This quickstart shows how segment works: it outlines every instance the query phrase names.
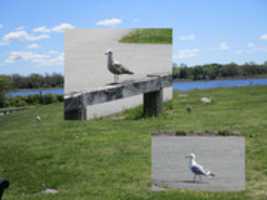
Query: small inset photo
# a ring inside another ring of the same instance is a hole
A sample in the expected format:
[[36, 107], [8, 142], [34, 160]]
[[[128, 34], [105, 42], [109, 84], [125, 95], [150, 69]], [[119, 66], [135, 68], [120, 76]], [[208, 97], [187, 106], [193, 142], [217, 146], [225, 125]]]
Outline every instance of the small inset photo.
[[152, 138], [152, 191], [160, 191], [170, 189], [190, 189], [198, 191], [212, 191], [216, 192], [225, 191], [241, 191], [245, 189], [245, 141], [244, 137], [234, 136], [185, 136], [163, 135], [154, 135]]

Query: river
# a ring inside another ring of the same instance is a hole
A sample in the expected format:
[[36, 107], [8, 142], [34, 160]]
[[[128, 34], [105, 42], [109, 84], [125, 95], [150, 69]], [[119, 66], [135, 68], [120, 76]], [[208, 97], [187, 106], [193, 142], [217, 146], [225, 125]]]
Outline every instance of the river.
[[[200, 81], [184, 81], [186, 82], [177, 81], [173, 82], [173, 86], [174, 90], [183, 91], [189, 91], [195, 89], [205, 89], [218, 88], [225, 87], [223, 88], [236, 87], [248, 86], [261, 85], [267, 85], [267, 79], [240, 79], [238, 80], [220, 80]], [[21, 89], [8, 92], [8, 94], [7, 95], [12, 97], [17, 96], [27, 96], [36, 94], [40, 94], [40, 92], [43, 94], [58, 94], [63, 95], [64, 93], [64, 89], [62, 88], [53, 88], [51, 89]]]

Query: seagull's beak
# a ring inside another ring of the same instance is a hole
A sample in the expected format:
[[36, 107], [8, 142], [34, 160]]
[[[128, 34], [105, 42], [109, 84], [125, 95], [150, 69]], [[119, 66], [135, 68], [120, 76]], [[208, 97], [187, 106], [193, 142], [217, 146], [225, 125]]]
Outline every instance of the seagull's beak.
[[192, 157], [188, 155], [184, 157], [187, 159]]
[[108, 55], [107, 51], [104, 55]]

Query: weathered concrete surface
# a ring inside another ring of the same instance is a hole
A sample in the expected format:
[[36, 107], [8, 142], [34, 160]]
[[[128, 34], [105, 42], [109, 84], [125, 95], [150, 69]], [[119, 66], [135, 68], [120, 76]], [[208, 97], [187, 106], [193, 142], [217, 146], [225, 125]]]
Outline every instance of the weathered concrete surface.
[[71, 119], [86, 120], [86, 110], [88, 106], [98, 104], [104, 103], [133, 96], [137, 95], [144, 94], [144, 114], [147, 116], [156, 116], [160, 114], [163, 100], [162, 95], [163, 88], [171, 86], [172, 82], [172, 76], [169, 74], [159, 74], [151, 76], [140, 79], [136, 79], [131, 81], [125, 81], [119, 84], [105, 86], [100, 88], [93, 89], [88, 91], [76, 92], [69, 94], [64, 94], [64, 118], [67, 120]]
[[[107, 56], [103, 54], [110, 48], [114, 53], [114, 59], [118, 61], [135, 73], [133, 76], [127, 75], [120, 76], [120, 81], [144, 77], [148, 74], [158, 73], [171, 72], [172, 62], [172, 45], [131, 44], [121, 43], [117, 41], [131, 30], [127, 29], [77, 29], [75, 30], [70, 30], [65, 32], [65, 48], [64, 53], [65, 57], [64, 66], [65, 73], [64, 90], [66, 94], [76, 91], [81, 91], [104, 86], [113, 81], [113, 76], [107, 69]], [[95, 117], [103, 116], [112, 114], [134, 106], [139, 105], [143, 102], [142, 95], [137, 96], [98, 105], [88, 106], [87, 113], [87, 118], [89, 119]], [[164, 100], [172, 98], [172, 88], [170, 87], [163, 90], [163, 98]]]
[[119, 84], [105, 86], [100, 88], [98, 88], [91, 90], [75, 92], [69, 94], [65, 94], [64, 96], [64, 100], [68, 100], [71, 99], [74, 101], [74, 105], [75, 107], [75, 102], [79, 103], [80, 102], [75, 99], [81, 98], [81, 95], [84, 100], [85, 105], [92, 105], [102, 103], [119, 99], [127, 97], [135, 96], [135, 95], [158, 91], [166, 87], [170, 87], [172, 83], [172, 78], [170, 74], [163, 74], [158, 76], [152, 77], [146, 77], [141, 79], [137, 79], [130, 81], [125, 81]]
[[[152, 191], [158, 191], [165, 188], [184, 188], [205, 191], [239, 191], [245, 189], [245, 141], [243, 137], [219, 137], [213, 136], [209, 137], [199, 136], [152, 136]], [[185, 156], [192, 152], [196, 153], [197, 158], [197, 162], [216, 174], [216, 177], [212, 178], [203, 177], [201, 183], [192, 183], [193, 175], [188, 168], [188, 162], [185, 158]]]

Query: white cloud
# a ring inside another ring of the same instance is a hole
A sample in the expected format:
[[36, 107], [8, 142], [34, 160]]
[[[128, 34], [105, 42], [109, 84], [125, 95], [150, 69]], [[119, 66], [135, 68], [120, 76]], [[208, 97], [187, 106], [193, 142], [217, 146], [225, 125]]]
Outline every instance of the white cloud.
[[52, 31], [57, 32], [63, 32], [67, 30], [70, 30], [76, 28], [72, 25], [67, 23], [63, 23], [61, 24], [56, 26], [51, 29]]
[[111, 19], [106, 19], [100, 20], [96, 22], [96, 25], [101, 26], [115, 26], [121, 24], [123, 22], [122, 19], [116, 18], [109, 18]]
[[20, 31], [10, 32], [5, 35], [4, 36], [2, 39], [4, 43], [8, 43], [14, 41], [36, 41], [46, 39], [50, 38], [48, 37], [50, 36], [46, 34], [36, 35], [31, 34], [25, 31], [21, 31], [23, 30]]
[[253, 42], [250, 42], [247, 44], [248, 48], [252, 48], [256, 46], [255, 45]]
[[4, 27], [1, 23], [0, 25], [0, 29], [2, 29]]
[[56, 54], [61, 53], [55, 50], [49, 50], [48, 53], [51, 54]]
[[267, 40], [267, 33], [262, 35], [258, 38], [261, 40]]
[[31, 49], [35, 49], [40, 48], [40, 45], [36, 44], [38, 43], [34, 43], [27, 46], [27, 48]]
[[48, 33], [50, 32], [50, 28], [49, 30], [46, 26], [39, 26], [41, 27], [37, 27], [33, 29], [33, 32]]
[[29, 51], [12, 51], [14, 52], [10, 52], [10, 53], [5, 61], [7, 63], [13, 63], [19, 61], [31, 62], [32, 63], [38, 66], [54, 66], [63, 65], [64, 59], [64, 53], [59, 53], [52, 55], [53, 54], [49, 54], [41, 53], [43, 54], [36, 53]]
[[191, 49], [186, 49], [178, 50], [176, 54], [174, 56], [175, 59], [184, 59], [191, 58], [197, 56], [200, 51], [199, 49], [195, 48]]
[[196, 38], [195, 34], [190, 34], [188, 35], [182, 35], [178, 37], [179, 40], [184, 41], [192, 41], [196, 39]]
[[55, 26], [51, 28], [46, 27], [48, 26], [43, 26], [37, 27], [33, 29], [33, 32], [45, 33], [56, 32], [63, 32], [67, 30], [73, 29], [75, 28], [72, 24], [66, 23], [62, 23], [60, 24]]
[[221, 42], [219, 46], [219, 49], [222, 50], [228, 50], [230, 48], [228, 44], [225, 42]]

